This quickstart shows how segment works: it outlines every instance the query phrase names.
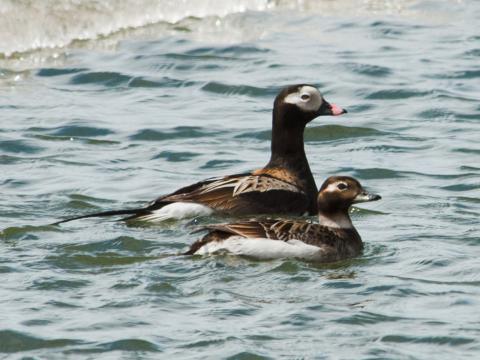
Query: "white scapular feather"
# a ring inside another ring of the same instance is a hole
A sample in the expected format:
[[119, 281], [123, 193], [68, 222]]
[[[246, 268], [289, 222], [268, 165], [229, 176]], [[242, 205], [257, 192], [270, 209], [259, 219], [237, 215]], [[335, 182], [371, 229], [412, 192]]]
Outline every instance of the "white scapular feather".
[[158, 222], [173, 219], [178, 220], [180, 219], [191, 218], [199, 216], [205, 216], [209, 215], [213, 213], [213, 209], [207, 206], [199, 204], [194, 203], [178, 202], [174, 202], [176, 203], [169, 204], [144, 216], [140, 217], [139, 220]]

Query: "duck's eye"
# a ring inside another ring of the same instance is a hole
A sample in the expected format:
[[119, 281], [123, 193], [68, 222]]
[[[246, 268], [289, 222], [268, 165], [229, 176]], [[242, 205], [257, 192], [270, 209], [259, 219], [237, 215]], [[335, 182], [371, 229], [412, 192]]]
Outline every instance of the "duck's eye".
[[339, 183], [337, 186], [338, 189], [340, 190], [344, 190], [348, 188], [347, 184], [343, 183]]
[[302, 94], [301, 97], [301, 99], [305, 101], [310, 99], [310, 95], [306, 94]]

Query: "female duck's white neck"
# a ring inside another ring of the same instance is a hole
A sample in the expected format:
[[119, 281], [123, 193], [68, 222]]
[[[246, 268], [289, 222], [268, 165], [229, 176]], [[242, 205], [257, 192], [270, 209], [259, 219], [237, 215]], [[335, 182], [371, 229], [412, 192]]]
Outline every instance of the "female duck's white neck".
[[328, 214], [320, 212], [319, 215], [319, 221], [320, 225], [322, 225], [333, 228], [342, 229], [352, 229], [353, 225], [349, 216], [348, 213], [339, 212], [332, 214], [328, 213]]

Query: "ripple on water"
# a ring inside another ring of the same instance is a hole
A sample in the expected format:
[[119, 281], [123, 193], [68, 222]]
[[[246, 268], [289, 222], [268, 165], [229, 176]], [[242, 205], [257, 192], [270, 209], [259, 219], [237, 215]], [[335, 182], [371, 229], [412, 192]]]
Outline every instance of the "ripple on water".
[[236, 46], [218, 47], [199, 47], [182, 52], [170, 52], [162, 55], [167, 59], [181, 60], [187, 62], [203, 62], [207, 61], [220, 62], [235, 62], [249, 60], [255, 55], [261, 55], [270, 51], [269, 49], [245, 45], [234, 45]]
[[278, 91], [278, 87], [266, 87], [262, 88], [248, 85], [230, 85], [214, 81], [206, 83], [201, 89], [204, 91], [217, 94], [230, 95], [244, 95], [252, 97], [271, 97], [276, 95]]
[[476, 148], [465, 148], [461, 147], [463, 148], [456, 148], [452, 150], [455, 152], [463, 153], [467, 154], [471, 154], [478, 155], [480, 154], [480, 148], [474, 149]]
[[[406, 318], [391, 316], [370, 312], [362, 311], [356, 314], [338, 318], [332, 321], [339, 323], [355, 325], [366, 325], [377, 324], [387, 322], [395, 322], [404, 320], [408, 320]], [[375, 290], [380, 292], [380, 289]]]
[[157, 293], [163, 295], [178, 295], [181, 291], [175, 286], [171, 283], [167, 282], [161, 282], [159, 283], [155, 283], [147, 285], [145, 289], [149, 292]]
[[230, 168], [232, 165], [244, 163], [240, 160], [219, 160], [215, 159], [217, 160], [210, 160], [200, 167], [202, 169], [223, 169]]
[[40, 69], [37, 73], [37, 76], [44, 77], [52, 77], [64, 75], [68, 75], [86, 71], [89, 69], [83, 68], [71, 68], [65, 67], [67, 68], [44, 68]]
[[209, 347], [213, 345], [217, 346], [223, 344], [229, 340], [233, 340], [237, 338], [231, 337], [227, 337], [225, 338], [212, 338], [208, 340], [196, 340], [180, 346], [182, 348], [190, 349], [192, 348], [196, 348]]
[[19, 226], [9, 227], [4, 229], [0, 231], [0, 239], [9, 240], [31, 240], [38, 239], [39, 233], [44, 232], [50, 232], [54, 231], [59, 232], [63, 231], [55, 226], [48, 225], [44, 226], [34, 226], [28, 225], [26, 226]]
[[66, 269], [73, 269], [97, 267], [110, 267], [128, 265], [148, 261], [159, 258], [149, 254], [159, 245], [154, 242], [145, 240], [140, 240], [127, 236], [121, 236], [113, 239], [83, 244], [71, 244], [59, 246], [56, 253], [48, 256], [46, 260], [54, 266]]
[[423, 343], [428, 344], [443, 345], [458, 346], [467, 344], [471, 343], [476, 340], [472, 338], [449, 336], [420, 336], [398, 335], [387, 335], [379, 339], [383, 342], [402, 343], [411, 343], [418, 344]]
[[140, 351], [157, 352], [161, 350], [157, 345], [148, 341], [140, 339], [124, 339], [106, 343], [98, 346], [102, 349], [106, 351], [113, 350]]
[[46, 262], [56, 267], [64, 269], [89, 269], [93, 267], [97, 267], [102, 268], [106, 271], [114, 267], [123, 266], [154, 260], [159, 257], [153, 256], [134, 256], [126, 254], [110, 251], [108, 252], [100, 253], [89, 255], [91, 254], [77, 254], [67, 255], [49, 256], [46, 258]]
[[52, 135], [57, 136], [66, 136], [73, 137], [77, 136], [82, 137], [91, 137], [104, 136], [114, 134], [114, 131], [106, 128], [101, 128], [97, 126], [95, 127], [75, 125], [68, 125], [52, 129], [48, 132]]
[[343, 65], [349, 70], [357, 74], [364, 75], [372, 77], [386, 77], [392, 74], [393, 71], [390, 68], [383, 66], [369, 64], [365, 64], [348, 62]]
[[305, 141], [317, 141], [336, 140], [352, 138], [363, 137], [373, 137], [377, 138], [390, 134], [373, 128], [359, 127], [348, 127], [340, 125], [324, 125], [322, 126], [315, 126], [307, 127], [305, 131]]
[[480, 181], [479, 183], [469, 184], [464, 183], [451, 185], [446, 186], [442, 187], [441, 188], [448, 191], [460, 192], [469, 191], [473, 190], [480, 189]]
[[185, 53], [192, 55], [202, 55], [217, 54], [235, 56], [247, 54], [262, 54], [270, 52], [270, 50], [266, 48], [261, 48], [256, 46], [250, 45], [234, 45], [236, 46], [216, 47], [201, 47], [190, 50]]
[[9, 353], [47, 348], [58, 348], [81, 344], [82, 342], [78, 340], [66, 339], [56, 339], [48, 340], [26, 334], [22, 332], [7, 330], [0, 330], [0, 352]]
[[463, 55], [465, 56], [480, 57], [480, 49], [476, 48], [477, 49], [472, 49], [464, 52]]
[[340, 173], [345, 172], [352, 173], [356, 177], [360, 179], [382, 179], [401, 178], [406, 176], [402, 172], [384, 168], [368, 168], [362, 169], [346, 167], [339, 170]]
[[161, 352], [162, 350], [160, 346], [152, 342], [142, 339], [131, 338], [127, 339], [122, 339], [114, 341], [109, 342], [105, 342], [98, 344], [79, 347], [63, 351], [64, 354], [91, 354], [108, 352], [117, 351], [128, 351], [133, 353], [140, 352], [138, 353], [146, 352], [144, 353], [153, 352]]
[[[374, 33], [383, 37], [393, 39], [400, 38], [398, 37], [402, 36], [407, 28], [404, 26], [400, 24], [396, 24], [383, 21], [375, 21], [370, 24], [370, 26], [374, 31]], [[409, 26], [408, 28], [412, 28], [414, 26]]]
[[440, 78], [444, 78], [446, 77], [452, 79], [475, 79], [480, 77], [480, 70], [474, 69], [470, 70], [465, 70], [457, 71], [445, 74], [443, 74], [439, 75]]
[[101, 211], [100, 207], [96, 206], [98, 205], [90, 204], [89, 202], [78, 200], [71, 200], [65, 203], [65, 207], [69, 209], [82, 210]]
[[[97, 205], [97, 203], [102, 204], [111, 204], [111, 200], [102, 199], [98, 198], [91, 197], [80, 194], [67, 194], [68, 198], [69, 198], [68, 202], [64, 203], [62, 207], [65, 209], [83, 210], [100, 211], [101, 207]], [[61, 228], [55, 228], [61, 231]], [[78, 213], [76, 213], [71, 216], [74, 216]], [[61, 215], [65, 217], [65, 214]]]
[[18, 153], [33, 154], [41, 152], [43, 148], [37, 145], [33, 145], [30, 141], [22, 140], [4, 140], [0, 142], [0, 151], [8, 153]]
[[130, 140], [147, 141], [160, 141], [176, 139], [206, 137], [221, 134], [221, 132], [213, 132], [205, 129], [201, 127], [191, 126], [179, 126], [167, 131], [162, 131], [150, 129], [143, 129], [138, 131], [133, 135], [129, 136]]
[[70, 289], [78, 289], [89, 285], [91, 282], [84, 280], [70, 280], [54, 278], [44, 278], [35, 280], [30, 289], [41, 290], [64, 290], [66, 291]]
[[200, 154], [191, 152], [166, 151], [163, 151], [153, 157], [152, 156], [152, 160], [157, 159], [164, 159], [170, 162], [179, 162], [188, 161], [194, 158], [195, 157], [200, 156]]
[[68, 253], [82, 252], [91, 253], [107, 251], [113, 250], [133, 252], [134, 253], [139, 253], [148, 252], [154, 249], [159, 245], [155, 242], [146, 240], [141, 240], [128, 236], [120, 236], [113, 239], [83, 244], [70, 244], [62, 246], [63, 250]]
[[364, 285], [360, 283], [356, 283], [350, 280], [344, 279], [346, 280], [340, 281], [331, 281], [324, 284], [324, 286], [328, 288], [339, 289], [350, 289], [359, 288], [363, 286]]
[[131, 76], [125, 75], [118, 72], [86, 72], [75, 75], [70, 78], [70, 84], [77, 85], [82, 85], [91, 84], [100, 85], [108, 87], [115, 87], [123, 84], [127, 84], [132, 78]]
[[197, 84], [197, 82], [188, 80], [174, 79], [175, 78], [164, 77], [156, 79], [152, 77], [149, 78], [145, 77], [133, 77], [128, 83], [128, 87], [135, 88], [166, 88], [164, 87], [171, 88], [175, 88], [188, 87], [193, 86]]
[[376, 107], [374, 104], [362, 103], [363, 104], [352, 105], [354, 106], [349, 106], [348, 109], [350, 111], [353, 113], [359, 113], [374, 109]]
[[[336, 140], [361, 137], [374, 137], [376, 138], [390, 134], [373, 128], [359, 127], [350, 127], [339, 125], [323, 125], [321, 126], [310, 126], [305, 129], [304, 138], [306, 142]], [[235, 136], [235, 138], [251, 138], [260, 140], [271, 141], [271, 130], [266, 130], [262, 131], [245, 132]]]
[[248, 351], [242, 351], [240, 352], [235, 354], [227, 357], [224, 359], [229, 360], [271, 360], [275, 358], [273, 358], [269, 356], [263, 355], [259, 353]]
[[375, 91], [372, 92], [365, 97], [365, 99], [374, 100], [388, 100], [407, 99], [417, 97], [423, 97], [427, 96], [430, 92], [412, 89], [405, 89], [397, 88], [395, 89], [390, 89]]
[[27, 131], [36, 132], [46, 133], [53, 136], [66, 137], [93, 137], [110, 135], [114, 134], [114, 131], [106, 128], [77, 125], [66, 125], [61, 127], [50, 128], [36, 127], [28, 128]]
[[69, 125], [60, 127], [50, 128], [34, 127], [27, 130], [35, 134], [29, 136], [38, 139], [48, 141], [66, 141], [79, 140], [87, 144], [94, 145], [107, 145], [116, 144], [120, 143], [117, 141], [102, 139], [98, 139], [96, 138], [115, 134], [115, 132], [106, 128], [75, 125]]
[[300, 270], [301, 268], [297, 261], [292, 261], [288, 260], [286, 261], [282, 261], [279, 265], [274, 267], [273, 269], [269, 270], [269, 272], [273, 272], [275, 273], [277, 272], [286, 274], [293, 275], [297, 274]]
[[413, 153], [416, 151], [425, 150], [429, 149], [433, 147], [433, 145], [415, 146], [399, 146], [383, 144], [378, 145], [368, 146], [367, 146], [360, 149], [355, 149], [351, 151], [364, 151], [366, 150], [378, 152], [403, 153]]
[[3, 165], [9, 165], [19, 163], [25, 160], [23, 157], [22, 157], [7, 155], [2, 154], [1, 156], [0, 154], [0, 164]]
[[454, 115], [454, 113], [450, 110], [443, 108], [429, 108], [431, 109], [424, 110], [419, 113], [418, 116], [425, 119], [429, 119], [444, 118], [449, 117]]

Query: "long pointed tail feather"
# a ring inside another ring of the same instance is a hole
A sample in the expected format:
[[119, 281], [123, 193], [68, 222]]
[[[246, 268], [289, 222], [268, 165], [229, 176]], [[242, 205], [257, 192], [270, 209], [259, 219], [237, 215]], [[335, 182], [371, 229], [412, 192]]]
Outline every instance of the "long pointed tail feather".
[[136, 217], [140, 215], [146, 214], [149, 212], [149, 208], [138, 208], [136, 209], [132, 209], [116, 210], [94, 213], [88, 214], [74, 217], [61, 220], [50, 225], [57, 225], [68, 222], [76, 220], [94, 217], [105, 217], [121, 215], [132, 215], [125, 219], [131, 219]]

